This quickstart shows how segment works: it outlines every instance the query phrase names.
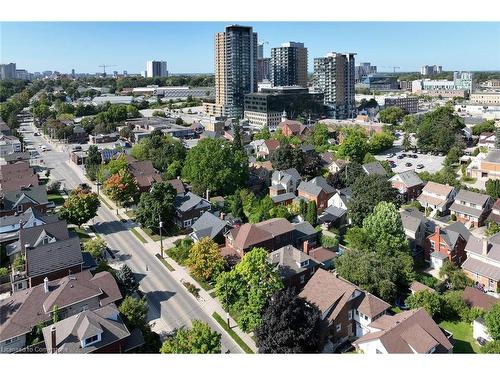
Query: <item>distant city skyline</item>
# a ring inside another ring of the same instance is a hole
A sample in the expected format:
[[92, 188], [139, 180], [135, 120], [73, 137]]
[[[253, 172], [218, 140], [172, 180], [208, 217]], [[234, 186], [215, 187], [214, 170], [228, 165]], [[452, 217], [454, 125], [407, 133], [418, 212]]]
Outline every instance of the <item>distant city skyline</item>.
[[0, 22], [0, 63], [16, 62], [18, 69], [25, 69], [31, 72], [51, 70], [69, 74], [74, 68], [76, 73], [90, 73], [103, 72], [99, 65], [115, 65], [106, 72], [126, 70], [130, 74], [137, 74], [146, 69], [146, 60], [167, 60], [169, 73], [214, 73], [214, 34], [229, 24], [251, 25], [259, 38], [259, 42], [264, 42], [264, 57], [270, 57], [270, 49], [288, 41], [302, 42], [308, 49], [309, 71], [312, 71], [314, 57], [324, 57], [329, 52], [357, 52], [356, 63], [369, 62], [377, 66], [379, 71], [393, 72], [392, 66], [401, 67], [395, 71], [419, 71], [422, 65], [441, 65], [444, 71], [461, 70], [500, 70], [500, 23], [458, 22], [23, 22]]

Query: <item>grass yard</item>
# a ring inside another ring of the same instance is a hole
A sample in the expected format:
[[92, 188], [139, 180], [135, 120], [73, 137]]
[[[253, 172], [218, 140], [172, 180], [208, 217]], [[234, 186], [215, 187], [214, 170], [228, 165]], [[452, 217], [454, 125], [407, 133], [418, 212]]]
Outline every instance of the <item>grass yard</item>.
[[205, 281], [201, 279], [196, 277], [191, 273], [190, 274], [190, 275], [204, 290], [208, 292], [208, 291], [213, 289], [215, 285], [210, 285]]
[[146, 239], [141, 235], [140, 234], [135, 228], [130, 228], [130, 231], [143, 243], [147, 243]]
[[231, 329], [220, 315], [216, 312], [215, 311], [212, 315], [213, 317], [221, 326], [237, 343], [244, 351], [244, 352], [248, 354], [252, 354], [254, 353], [250, 347]]
[[65, 200], [61, 195], [60, 193], [56, 193], [54, 194], [48, 194], [48, 199], [49, 201], [54, 203], [57, 206], [61, 206], [63, 205]]
[[135, 216], [135, 211], [133, 210], [129, 210], [125, 212], [125, 214], [128, 218], [133, 220], [134, 219], [136, 215]]
[[108, 209], [113, 210], [113, 207], [110, 206], [107, 202], [107, 201], [100, 197], [99, 198], [100, 200]]
[[172, 272], [173, 271], [175, 271], [174, 267], [171, 266], [167, 261], [157, 254], [157, 257], [168, 270]]
[[153, 233], [151, 229], [149, 228], [142, 228], [145, 233], [154, 241], [160, 241], [160, 235], [158, 234]]
[[480, 347], [476, 342], [472, 335], [472, 325], [465, 322], [457, 322], [443, 321], [438, 325], [442, 328], [453, 333], [453, 337], [455, 344], [453, 350], [454, 353], [472, 353], [472, 354], [480, 352]]
[[69, 228], [69, 231], [75, 233], [79, 236], [81, 242], [85, 242], [91, 239], [92, 238], [83, 228], [73, 227], [74, 228]]

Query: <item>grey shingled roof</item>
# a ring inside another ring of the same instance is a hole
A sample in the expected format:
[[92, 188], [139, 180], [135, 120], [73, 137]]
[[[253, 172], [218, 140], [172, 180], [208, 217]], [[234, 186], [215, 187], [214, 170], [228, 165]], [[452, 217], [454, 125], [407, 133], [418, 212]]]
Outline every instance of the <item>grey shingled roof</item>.
[[[486, 258], [499, 262], [499, 268], [500, 266], [500, 243], [498, 243], [498, 238], [499, 238], [498, 234], [493, 236], [488, 239], [487, 252]], [[482, 255], [483, 245], [483, 239], [478, 238], [474, 236], [470, 236], [464, 251]]]
[[409, 170], [397, 174], [389, 179], [392, 181], [396, 181], [398, 176], [399, 177], [404, 185], [408, 188], [420, 185], [424, 184], [423, 183], [423, 182], [417, 174], [413, 170]]
[[500, 280], [500, 267], [495, 266], [470, 257], [469, 256], [462, 265], [462, 269], [466, 270], [472, 273], [476, 273], [482, 276], [498, 281]]
[[174, 207], [178, 210], [182, 212], [186, 212], [201, 204], [204, 207], [210, 207], [210, 203], [201, 197], [191, 192], [187, 192], [184, 196], [176, 196], [174, 200]]
[[216, 237], [224, 228], [226, 226], [226, 222], [209, 212], [204, 212], [195, 222], [192, 226], [193, 233], [192, 233], [195, 238], [199, 240], [204, 237], [209, 237], [212, 239]]
[[56, 215], [48, 215], [44, 214], [39, 210], [35, 208], [31, 207], [22, 213], [17, 215], [11, 215], [5, 216], [0, 218], [0, 227], [3, 227], [11, 225], [19, 224], [19, 222], [25, 223], [33, 216], [47, 224], [55, 222], [59, 220]]
[[[99, 308], [93, 311], [87, 310], [46, 327], [42, 330], [46, 346], [49, 353], [54, 349], [57, 349], [57, 352], [79, 354], [90, 353], [96, 350], [107, 346], [117, 341], [127, 338], [131, 334], [120, 317], [117, 307], [113, 304]], [[84, 348], [81, 347], [80, 341], [98, 334], [101, 333], [101, 340]], [[54, 326], [56, 329], [56, 348], [52, 347], [51, 331]]]
[[285, 194], [281, 194], [271, 197], [272, 201], [277, 204], [280, 203], [290, 200], [292, 200], [296, 197], [294, 193], [283, 193]]
[[460, 236], [467, 242], [471, 236], [470, 231], [466, 228], [464, 224], [460, 222], [456, 222], [442, 229], [441, 230], [441, 235], [442, 237], [450, 248], [454, 248]]
[[83, 264], [83, 259], [81, 251], [80, 241], [77, 235], [67, 240], [58, 241], [44, 245], [39, 246], [27, 250], [26, 259], [29, 277], [47, 274], [54, 271], [59, 270], [73, 266]]
[[463, 189], [461, 189], [458, 193], [455, 198], [455, 201], [464, 201], [466, 202], [475, 204], [482, 207], [491, 198], [487, 195], [474, 192]]
[[8, 191], [4, 192], [4, 197], [3, 201], [5, 210], [10, 210], [15, 207], [17, 202], [34, 201], [35, 203], [40, 205], [49, 203], [45, 186], [41, 185], [42, 186], [33, 186], [29, 188], [12, 191]]
[[364, 164], [362, 166], [363, 169], [367, 175], [377, 175], [386, 176], [387, 174], [386, 170], [383, 167], [378, 161], [375, 161], [370, 163]]
[[[282, 278], [287, 278], [304, 271], [315, 266], [318, 263], [310, 256], [290, 245], [288, 245], [272, 252], [267, 256], [270, 263], [278, 267], [278, 272]], [[301, 267], [301, 264], [308, 261], [308, 265]]]
[[488, 162], [496, 163], [500, 163], [500, 150], [496, 149], [491, 149], [493, 150], [490, 150], [484, 160]]
[[324, 178], [320, 176], [321, 177], [316, 177], [307, 182], [303, 181], [300, 184], [298, 188], [299, 191], [303, 191], [307, 193], [312, 195], [317, 196], [323, 191], [328, 194], [333, 194], [336, 190], [331, 186], [330, 186]]

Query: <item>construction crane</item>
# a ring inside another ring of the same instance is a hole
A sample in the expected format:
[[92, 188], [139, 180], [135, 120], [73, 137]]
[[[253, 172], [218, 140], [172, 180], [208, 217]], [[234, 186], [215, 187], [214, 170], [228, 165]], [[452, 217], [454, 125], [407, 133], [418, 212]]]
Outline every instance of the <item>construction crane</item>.
[[393, 73], [397, 72], [396, 71], [396, 69], [400, 69], [400, 67], [396, 66], [384, 66], [381, 68], [389, 68], [393, 69]]
[[117, 65], [111, 65], [103, 64], [98, 66], [103, 68], [103, 74], [106, 75], [106, 67], [113, 67]]

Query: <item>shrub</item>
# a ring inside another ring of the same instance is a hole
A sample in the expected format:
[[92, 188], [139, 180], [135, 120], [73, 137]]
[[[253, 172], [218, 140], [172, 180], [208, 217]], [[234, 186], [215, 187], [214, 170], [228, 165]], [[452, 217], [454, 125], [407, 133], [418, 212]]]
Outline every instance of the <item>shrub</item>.
[[326, 248], [335, 248], [338, 246], [339, 242], [338, 238], [329, 236], [322, 235], [320, 241], [322, 246]]
[[56, 194], [59, 192], [61, 184], [61, 182], [57, 181], [51, 181], [47, 186], [47, 193], [50, 194]]
[[197, 298], [199, 298], [199, 293], [200, 289], [198, 288], [193, 284], [189, 282], [185, 282], [184, 280], [183, 284], [186, 289]]
[[0, 270], [0, 277], [3, 276], [4, 276], [8, 275], [9, 271], [7, 267], [1, 267]]
[[178, 263], [181, 265], [186, 265], [189, 255], [190, 250], [193, 242], [190, 238], [185, 238], [176, 242], [174, 247], [168, 250], [167, 249], [167, 254]]

